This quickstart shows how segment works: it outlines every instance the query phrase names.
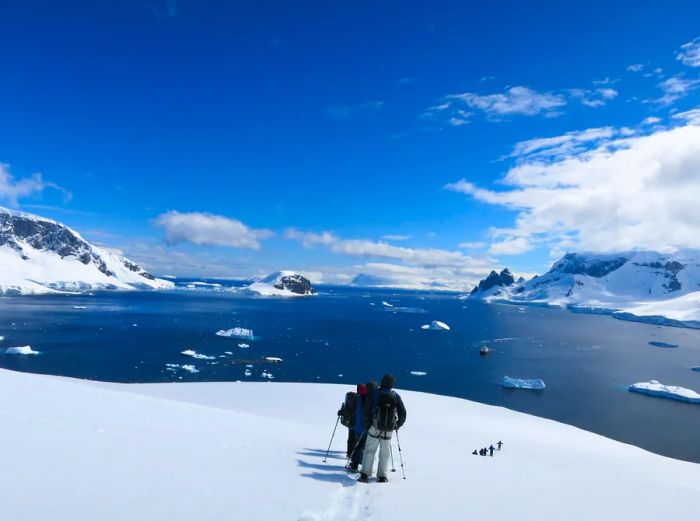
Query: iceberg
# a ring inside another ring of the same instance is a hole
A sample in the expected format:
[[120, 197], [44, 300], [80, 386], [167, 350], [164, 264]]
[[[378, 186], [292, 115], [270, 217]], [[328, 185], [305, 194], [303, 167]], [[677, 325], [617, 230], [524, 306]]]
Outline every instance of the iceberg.
[[504, 376], [501, 385], [506, 388], [520, 389], [541, 390], [545, 389], [546, 385], [542, 379], [521, 379], [511, 378], [507, 376]]
[[181, 369], [194, 374], [195, 373], [199, 373], [199, 371], [194, 365], [190, 364], [182, 364], [184, 365], [176, 364], [166, 364], [166, 366], [167, 370], [174, 371], [178, 371], [176, 370]]
[[666, 348], [676, 348], [680, 346], [677, 344], [669, 343], [658, 341], [651, 341], [647, 343], [653, 347]]
[[0, 341], [4, 341], [4, 336], [0, 336]]
[[249, 344], [245, 343], [240, 343], [236, 345], [240, 348], [249, 348], [250, 346]]
[[271, 357], [267, 356], [269, 357], [265, 357], [265, 360], [271, 363], [282, 363], [283, 361], [283, 359], [278, 357]]
[[41, 353], [32, 349], [31, 346], [19, 346], [17, 347], [12, 347], [6, 348], [3, 352], [6, 354], [33, 355], [37, 355]]
[[700, 404], [700, 395], [691, 389], [675, 386], [669, 386], [662, 384], [656, 380], [632, 384], [629, 388], [629, 391], [634, 392], [671, 399]]
[[207, 360], [214, 360], [215, 358], [214, 356], [210, 356], [198, 353], [193, 350], [189, 349], [181, 352], [182, 355], [191, 357], [196, 359]]
[[423, 376], [427, 375], [427, 373], [422, 371], [410, 371], [411, 376], [412, 375], [419, 376]]
[[438, 331], [445, 330], [449, 331], [450, 327], [445, 323], [440, 321], [435, 320], [430, 323], [430, 324], [423, 325], [422, 324], [421, 329], [426, 330], [431, 330]]
[[393, 305], [385, 301], [382, 301], [382, 305], [386, 307], [390, 307], [388, 308], [394, 307]]
[[252, 340], [254, 336], [252, 330], [240, 327], [236, 327], [226, 330], [220, 330], [216, 332], [217, 336], [238, 338], [243, 339], [248, 339]]

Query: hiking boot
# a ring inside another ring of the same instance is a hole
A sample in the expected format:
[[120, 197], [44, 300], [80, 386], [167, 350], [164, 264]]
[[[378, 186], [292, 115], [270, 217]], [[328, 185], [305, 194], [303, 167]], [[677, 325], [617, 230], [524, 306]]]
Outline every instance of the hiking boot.
[[361, 473], [359, 478], [358, 481], [359, 482], [364, 483], [368, 483], [368, 475]]
[[381, 476], [383, 477], [378, 477], [377, 480], [378, 483], [387, 483], [389, 478]]
[[351, 472], [358, 472], [358, 464], [350, 464], [346, 466], [346, 470], [350, 471]]

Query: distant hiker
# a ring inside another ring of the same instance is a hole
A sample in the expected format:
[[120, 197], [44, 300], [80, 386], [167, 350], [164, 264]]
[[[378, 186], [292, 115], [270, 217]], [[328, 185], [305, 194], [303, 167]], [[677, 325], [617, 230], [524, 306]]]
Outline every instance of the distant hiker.
[[498, 440], [500, 441], [497, 443], [498, 450], [500, 451], [503, 444], [502, 441]]
[[472, 453], [472, 455], [478, 455], [477, 449], [476, 451], [475, 449]]
[[393, 431], [401, 428], [406, 420], [406, 409], [399, 394], [394, 391], [395, 379], [392, 375], [387, 374], [382, 378], [380, 388], [368, 393], [364, 409], [364, 427], [368, 429], [362, 464], [361, 475], [359, 481], [366, 482], [371, 475], [377, 450], [379, 448], [379, 460], [377, 470], [377, 482], [383, 483], [388, 481], [387, 472], [391, 448], [391, 439]]
[[493, 454], [495, 449], [493, 445], [492, 444], [489, 448], [489, 452], [491, 457], [493, 457]]

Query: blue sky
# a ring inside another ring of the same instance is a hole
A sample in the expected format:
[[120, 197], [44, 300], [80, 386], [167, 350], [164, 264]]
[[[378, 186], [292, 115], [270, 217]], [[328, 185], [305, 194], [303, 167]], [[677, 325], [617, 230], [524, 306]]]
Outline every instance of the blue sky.
[[[159, 273], [211, 276], [252, 275], [283, 267], [303, 270], [326, 282], [344, 282], [360, 272], [415, 286], [466, 286], [490, 268], [508, 266], [521, 273], [541, 272], [564, 250], [697, 248], [694, 220], [672, 201], [700, 196], [696, 106], [700, 105], [700, 5], [696, 2], [588, 2], [574, 6], [567, 2], [239, 2], [125, 1], [3, 2], [0, 6], [0, 61], [3, 71], [0, 98], [0, 204], [61, 220], [92, 240], [116, 248]], [[648, 186], [665, 186], [659, 222], [651, 226], [648, 209], [658, 203], [658, 191]], [[662, 166], [641, 174], [629, 166], [637, 164]], [[640, 183], [622, 203], [617, 196]], [[682, 229], [670, 235], [663, 230], [680, 223]]]

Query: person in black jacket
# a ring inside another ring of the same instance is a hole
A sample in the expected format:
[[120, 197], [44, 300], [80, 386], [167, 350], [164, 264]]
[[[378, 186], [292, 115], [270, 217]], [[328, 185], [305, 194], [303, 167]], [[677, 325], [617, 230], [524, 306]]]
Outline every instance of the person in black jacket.
[[388, 481], [387, 471], [391, 448], [391, 438], [393, 431], [402, 427], [406, 420], [407, 413], [400, 395], [393, 390], [395, 379], [392, 375], [387, 374], [382, 378], [380, 388], [372, 391], [368, 386], [364, 410], [364, 424], [367, 431], [367, 439], [365, 444], [360, 481], [367, 482], [372, 473], [376, 453], [379, 448], [379, 460], [377, 470], [377, 482], [382, 483]]

